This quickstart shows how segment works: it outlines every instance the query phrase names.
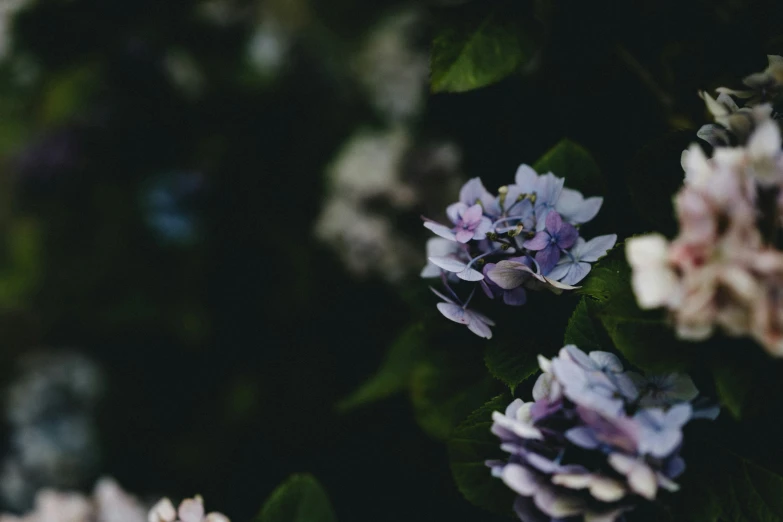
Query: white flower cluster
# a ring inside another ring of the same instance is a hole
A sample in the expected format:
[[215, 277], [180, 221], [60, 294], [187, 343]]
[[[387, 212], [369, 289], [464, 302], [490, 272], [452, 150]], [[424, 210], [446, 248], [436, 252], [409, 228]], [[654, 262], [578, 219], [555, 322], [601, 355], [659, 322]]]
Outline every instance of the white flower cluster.
[[763, 93], [779, 92], [775, 68], [783, 59], [770, 56], [770, 69], [745, 81], [751, 87], [763, 86], [762, 92], [722, 90], [718, 100], [702, 94], [718, 123], [713, 129], [737, 142], [736, 146], [726, 146], [716, 142], [711, 156], [707, 156], [699, 145], [694, 144], [681, 156], [686, 181], [674, 200], [680, 228], [678, 236], [671, 242], [657, 233], [628, 239], [625, 252], [633, 270], [632, 285], [641, 308], [666, 307], [670, 312], [680, 338], [697, 340], [709, 337], [717, 326], [731, 336], [752, 336], [774, 356], [783, 356], [783, 219], [783, 154], [781, 150], [781, 132], [770, 105], [763, 103], [738, 108], [730, 94], [763, 101]]
[[0, 514], [0, 522], [231, 522], [225, 515], [215, 512], [205, 514], [203, 499], [198, 495], [191, 499], [182, 500], [177, 510], [168, 498], [164, 498], [147, 511], [143, 503], [127, 493], [112, 479], [103, 478], [97, 484], [91, 498], [78, 493], [69, 493], [46, 489], [37, 492], [34, 510], [23, 516]]

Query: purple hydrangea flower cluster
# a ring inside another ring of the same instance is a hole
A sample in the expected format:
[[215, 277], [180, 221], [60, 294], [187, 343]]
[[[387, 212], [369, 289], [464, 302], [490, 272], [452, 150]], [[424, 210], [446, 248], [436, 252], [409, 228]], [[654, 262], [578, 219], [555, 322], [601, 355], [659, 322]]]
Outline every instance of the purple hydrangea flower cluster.
[[674, 481], [686, 468], [680, 453], [683, 439], [682, 427], [693, 418], [716, 418], [718, 409], [696, 406], [697, 389], [687, 375], [675, 374], [646, 378], [639, 374], [624, 370], [621, 361], [610, 352], [594, 351], [587, 354], [572, 344], [565, 347], [551, 361], [539, 356], [542, 373], [534, 385], [532, 402], [513, 401], [504, 413], [494, 412], [492, 432], [501, 439], [501, 449], [510, 454], [506, 461], [486, 461], [493, 474], [519, 495], [513, 508], [523, 522], [578, 521], [613, 522], [642, 502], [654, 500], [660, 490], [676, 491], [679, 485]]
[[[613, 247], [617, 238], [615, 234], [599, 236], [587, 241], [580, 236], [580, 227], [596, 216], [603, 202], [601, 197], [584, 198], [580, 192], [564, 187], [564, 180], [550, 173], [539, 175], [529, 165], [521, 165], [517, 171], [514, 184], [501, 187], [496, 195], [491, 194], [478, 178], [471, 179], [461, 189], [458, 202], [449, 205], [446, 212], [451, 224], [445, 225], [425, 218], [424, 226], [440, 237], [430, 239], [427, 244], [428, 263], [420, 275], [425, 278], [440, 277], [448, 295], [432, 290], [445, 301], [438, 304], [438, 309], [448, 319], [465, 325], [480, 337], [491, 338], [493, 322], [483, 315], [467, 309], [478, 285], [490, 299], [499, 298], [507, 305], [518, 306], [526, 302], [526, 290], [548, 289], [556, 293], [571, 289], [589, 273], [591, 265]], [[460, 281], [476, 283], [466, 300], [461, 298], [451, 285]]]

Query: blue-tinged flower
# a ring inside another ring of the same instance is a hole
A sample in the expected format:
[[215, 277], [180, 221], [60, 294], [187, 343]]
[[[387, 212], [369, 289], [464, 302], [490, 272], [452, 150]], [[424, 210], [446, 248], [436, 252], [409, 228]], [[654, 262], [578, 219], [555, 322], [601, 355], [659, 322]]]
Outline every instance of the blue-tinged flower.
[[579, 191], [563, 187], [554, 208], [566, 221], [572, 224], [581, 224], [591, 221], [597, 214], [602, 206], [603, 198], [599, 197], [592, 197], [585, 199]]
[[459, 194], [459, 202], [469, 207], [474, 205], [479, 204], [485, 209], [489, 209], [495, 200], [495, 196], [488, 192], [479, 178], [475, 177], [466, 182], [462, 187]]
[[481, 240], [486, 238], [486, 233], [490, 231], [492, 224], [491, 220], [483, 215], [482, 205], [478, 204], [468, 206], [461, 202], [450, 205], [447, 209], [447, 214], [450, 220], [454, 223], [454, 227], [450, 228], [430, 220], [425, 221], [424, 226], [440, 236], [461, 243], [466, 243], [474, 239]]
[[[637, 391], [619, 359], [609, 352], [584, 353], [575, 346], [566, 346], [551, 361], [539, 356], [539, 363], [543, 371], [533, 389], [534, 402], [526, 403], [519, 399], [511, 403], [504, 413], [494, 412], [492, 432], [500, 438], [500, 449], [509, 454], [507, 460], [487, 461], [493, 476], [499, 478], [518, 495], [513, 508], [521, 520], [547, 522], [573, 521], [614, 522], [641, 503], [655, 500], [660, 490], [677, 491], [679, 487], [673, 480], [685, 470], [685, 464], [679, 453], [682, 443], [682, 426], [691, 419], [692, 406], [687, 402], [676, 403], [667, 410], [656, 408], [638, 408]], [[626, 385], [631, 385], [631, 392], [623, 391]]]
[[671, 454], [680, 444], [682, 440], [682, 428], [692, 417], [692, 406], [687, 403], [682, 403], [672, 407], [666, 411], [660, 408], [648, 408], [638, 411], [634, 417], [639, 423], [639, 453], [651, 455], [658, 458], [664, 458]]
[[552, 360], [552, 371], [558, 381], [562, 384], [565, 396], [576, 404], [584, 406], [610, 416], [618, 415], [624, 408], [625, 401], [614, 382], [604, 372], [590, 372], [572, 360], [560, 357]]
[[617, 238], [616, 234], [610, 234], [596, 237], [587, 242], [583, 238], [579, 237], [573, 247], [563, 255], [555, 266], [547, 275], [549, 278], [560, 281], [566, 284], [573, 285], [579, 282], [587, 276], [591, 269], [590, 262], [594, 262], [606, 255], [607, 251], [613, 247], [616, 242]]
[[490, 327], [495, 325], [494, 321], [477, 312], [467, 309], [467, 303], [463, 305], [458, 304], [453, 300], [431, 287], [430, 288], [433, 292], [445, 302], [438, 303], [437, 307], [443, 316], [450, 320], [467, 326], [469, 330], [481, 337], [489, 339], [493, 336]]
[[568, 358], [572, 360], [584, 369], [591, 371], [597, 371], [607, 373], [619, 373], [623, 372], [623, 366], [621, 360], [616, 355], [609, 352], [601, 351], [593, 351], [587, 354], [574, 345], [567, 345], [560, 350], [560, 358]]
[[545, 220], [549, 214], [550, 210], [554, 210], [560, 198], [564, 184], [564, 178], [559, 178], [550, 172], [539, 176], [536, 182], [535, 192], [536, 196], [535, 205], [535, 213], [537, 221], [541, 222]]
[[549, 212], [546, 217], [545, 225], [545, 229], [540, 231], [531, 239], [524, 242], [524, 247], [532, 251], [537, 251], [535, 259], [539, 266], [542, 274], [547, 275], [558, 262], [561, 255], [561, 250], [565, 250], [570, 248], [575, 244], [578, 237], [578, 233], [574, 227], [568, 223], [564, 222], [561, 217], [557, 212]]

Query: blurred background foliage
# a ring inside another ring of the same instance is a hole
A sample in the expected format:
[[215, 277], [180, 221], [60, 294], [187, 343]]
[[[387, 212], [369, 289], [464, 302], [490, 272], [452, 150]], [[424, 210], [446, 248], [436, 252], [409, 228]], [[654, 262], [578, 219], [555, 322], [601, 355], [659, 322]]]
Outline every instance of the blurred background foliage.
[[[235, 520], [249, 520], [276, 485], [293, 472], [312, 472], [322, 483], [340, 520], [491, 520], [462, 498], [451, 478], [444, 439], [472, 411], [535, 370], [535, 353], [557, 350], [578, 296], [537, 295], [524, 309], [490, 310], [500, 325], [490, 345], [436, 316], [434, 301], [418, 278], [426, 236], [418, 214], [436, 218], [466, 177], [481, 176], [489, 188], [508, 182], [520, 162], [533, 163], [565, 137], [589, 150], [605, 180], [605, 204], [592, 232], [627, 235], [673, 227], [669, 198], [681, 181], [678, 156], [707, 117], [696, 90], [727, 84], [765, 67], [765, 55], [783, 53], [783, 4], [769, 0], [671, 0], [595, 3], [549, 0], [396, 1], [312, 0], [5, 0], [0, 11], [0, 352], [5, 387], [20, 379], [19, 361], [29, 352], [81, 352], [101, 367], [105, 388], [96, 419], [95, 466], [84, 473], [83, 487], [101, 472], [113, 475], [130, 491], [179, 497], [197, 492]], [[357, 398], [353, 393], [386, 359], [398, 373]], [[781, 432], [762, 416], [751, 454]], [[487, 48], [486, 27], [512, 50], [509, 55]], [[486, 359], [514, 368], [514, 375], [489, 375]], [[7, 451], [12, 452], [13, 422], [4, 429]], [[430, 93], [429, 48], [434, 54]]]

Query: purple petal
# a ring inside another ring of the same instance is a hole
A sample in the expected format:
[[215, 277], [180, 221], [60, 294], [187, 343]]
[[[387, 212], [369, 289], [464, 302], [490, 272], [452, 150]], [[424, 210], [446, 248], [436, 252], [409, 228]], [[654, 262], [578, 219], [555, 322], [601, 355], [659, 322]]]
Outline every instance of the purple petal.
[[552, 235], [557, 234], [561, 229], [563, 225], [563, 221], [560, 215], [556, 212], [549, 212], [546, 217], [545, 223], [546, 225], [546, 230]]
[[550, 245], [550, 239], [551, 237], [549, 233], [545, 231], [541, 231], [536, 233], [536, 234], [533, 238], [528, 240], [523, 243], [524, 248], [534, 251], [542, 250]]
[[465, 210], [462, 214], [462, 221], [467, 224], [478, 224], [479, 220], [482, 218], [483, 212], [481, 205], [475, 204]]
[[520, 286], [520, 287], [510, 290], [504, 292], [503, 299], [504, 303], [511, 306], [520, 306], [526, 303], [526, 292], [524, 288]]
[[[578, 232], [574, 226], [568, 223], [563, 223], [557, 235], [558, 239], [558, 245], [560, 248], [567, 249], [571, 247], [575, 244], [578, 237]], [[552, 215], [557, 215], [556, 211], [549, 214]]]
[[617, 238], [617, 234], [611, 234], [609, 235], [598, 236], [585, 243], [577, 244], [572, 253], [576, 258], [582, 261], [593, 262], [606, 255], [607, 251], [615, 245]]
[[470, 320], [466, 315], [464, 310], [461, 306], [451, 303], [446, 303], [445, 302], [436, 304], [438, 309], [444, 317], [452, 321], [465, 325], [469, 324]]
[[536, 253], [535, 258], [536, 262], [538, 263], [542, 274], [548, 274], [551, 269], [555, 266], [560, 258], [560, 250], [554, 245], [550, 245]]
[[504, 290], [510, 290], [518, 287], [524, 283], [530, 276], [526, 269], [527, 267], [521, 263], [505, 260], [500, 262], [494, 267], [488, 271], [487, 275], [490, 280]]
[[458, 229], [455, 235], [456, 241], [463, 244], [468, 242], [473, 239], [474, 233], [472, 230]]
[[439, 236], [452, 241], [455, 241], [456, 239], [455, 235], [451, 228], [445, 226], [435, 222], [429, 221], [424, 221], [424, 227], [427, 228]]
[[569, 429], [565, 434], [566, 438], [575, 445], [587, 449], [596, 449], [601, 443], [594, 435], [593, 431], [587, 427], [582, 426]]

